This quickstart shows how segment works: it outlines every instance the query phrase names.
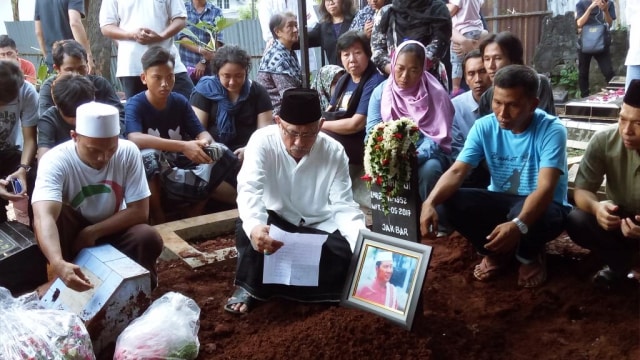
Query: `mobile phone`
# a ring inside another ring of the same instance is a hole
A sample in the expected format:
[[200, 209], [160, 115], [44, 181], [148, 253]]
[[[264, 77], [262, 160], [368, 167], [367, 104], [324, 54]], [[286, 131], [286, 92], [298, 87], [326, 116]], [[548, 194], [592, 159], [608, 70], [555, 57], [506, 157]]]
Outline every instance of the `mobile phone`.
[[17, 178], [11, 178], [8, 183], [6, 187], [6, 188], [8, 192], [12, 192], [15, 194], [20, 194], [23, 190], [23, 186], [21, 181]]

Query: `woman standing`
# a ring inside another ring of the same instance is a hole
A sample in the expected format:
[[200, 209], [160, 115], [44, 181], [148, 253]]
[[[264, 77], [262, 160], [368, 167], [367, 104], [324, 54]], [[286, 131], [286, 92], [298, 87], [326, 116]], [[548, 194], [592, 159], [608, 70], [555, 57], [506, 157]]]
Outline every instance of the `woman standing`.
[[447, 92], [434, 76], [428, 72], [427, 49], [419, 42], [411, 40], [403, 43], [398, 46], [391, 60], [390, 68], [391, 76], [374, 90], [370, 99], [366, 129], [367, 135], [376, 124], [405, 117], [412, 119], [419, 126], [420, 136], [417, 146], [419, 189], [420, 197], [424, 201], [439, 178], [450, 164], [449, 154], [451, 153], [451, 131], [454, 109]]
[[261, 60], [256, 81], [265, 87], [269, 95], [274, 109], [272, 114], [277, 115], [280, 109], [282, 94], [286, 89], [301, 87], [302, 83], [301, 69], [297, 58], [292, 49], [299, 39], [298, 32], [298, 25], [296, 16], [290, 12], [273, 15], [270, 20], [269, 27], [274, 38], [274, 44], [266, 50]]
[[250, 69], [250, 57], [246, 51], [235, 45], [227, 45], [217, 51], [212, 63], [213, 76], [204, 76], [197, 84], [190, 100], [193, 109], [200, 121], [216, 142], [224, 143], [242, 161], [245, 147], [252, 133], [257, 129], [272, 124], [272, 105], [266, 89], [261, 85], [246, 78]]
[[321, 20], [309, 33], [309, 40], [310, 46], [320, 46], [323, 52], [326, 54], [329, 64], [336, 65], [341, 65], [341, 62], [336, 52], [336, 47], [337, 39], [344, 33], [349, 30], [355, 14], [352, 0], [324, 0], [319, 9]]
[[423, 44], [426, 48], [427, 70], [434, 76], [447, 88], [448, 80], [444, 66], [440, 61], [447, 52], [452, 34], [452, 23], [450, 13], [444, 2], [431, 0], [393, 0], [391, 5], [384, 6], [375, 17], [373, 30], [371, 38], [372, 54], [373, 61], [380, 71], [386, 74], [391, 74], [391, 65], [390, 56], [398, 45], [407, 40], [414, 40]]

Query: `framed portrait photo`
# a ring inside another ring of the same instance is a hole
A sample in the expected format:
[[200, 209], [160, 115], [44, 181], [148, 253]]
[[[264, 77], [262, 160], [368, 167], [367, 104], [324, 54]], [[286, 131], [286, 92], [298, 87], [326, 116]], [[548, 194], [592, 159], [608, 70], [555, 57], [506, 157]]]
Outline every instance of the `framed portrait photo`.
[[361, 309], [385, 318], [410, 331], [427, 270], [432, 250], [430, 246], [372, 232], [368, 230], [361, 230], [355, 248], [341, 301], [342, 305]]

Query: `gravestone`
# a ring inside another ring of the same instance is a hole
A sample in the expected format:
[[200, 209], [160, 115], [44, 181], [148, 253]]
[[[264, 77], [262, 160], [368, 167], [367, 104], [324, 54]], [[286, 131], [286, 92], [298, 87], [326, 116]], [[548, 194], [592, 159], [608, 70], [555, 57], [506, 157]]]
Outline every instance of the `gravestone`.
[[415, 242], [419, 242], [421, 237], [419, 230], [419, 217], [421, 205], [420, 197], [418, 191], [418, 186], [417, 165], [415, 157], [413, 156], [411, 168], [411, 178], [409, 182], [405, 184], [396, 196], [388, 199], [388, 214], [385, 214], [382, 204], [382, 198], [384, 195], [380, 187], [372, 181], [371, 188], [372, 231], [398, 238]]
[[15, 296], [25, 292], [32, 291], [38, 286], [47, 282], [47, 277], [46, 260], [39, 248], [35, 239], [34, 235], [26, 225], [14, 221], [8, 222], [0, 223], [0, 286], [8, 289]]
[[95, 353], [99, 354], [106, 349], [112, 348], [118, 336], [131, 321], [141, 315], [150, 303], [151, 283], [149, 271], [110, 245], [106, 244], [99, 246], [83, 249], [72, 263], [78, 265], [93, 285], [92, 289], [82, 292], [78, 292], [67, 287], [60, 278], [56, 279], [42, 299], [42, 303], [46, 308], [65, 310], [75, 313], [84, 321], [92, 342]]

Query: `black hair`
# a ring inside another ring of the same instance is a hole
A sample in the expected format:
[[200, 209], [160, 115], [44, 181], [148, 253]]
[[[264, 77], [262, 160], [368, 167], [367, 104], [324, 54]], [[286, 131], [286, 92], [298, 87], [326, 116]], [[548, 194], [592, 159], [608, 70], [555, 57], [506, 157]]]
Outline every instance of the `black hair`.
[[88, 62], [87, 53], [83, 46], [78, 42], [74, 40], [64, 40], [53, 43], [52, 53], [53, 63], [58, 67], [62, 66], [64, 59], [64, 55], [67, 55], [68, 57], [72, 57], [83, 60], [86, 62]]
[[274, 40], [277, 39], [276, 31], [282, 29], [285, 25], [285, 20], [291, 18], [297, 19], [297, 17], [294, 13], [287, 11], [288, 12], [279, 13], [272, 15], [269, 22], [269, 28]]
[[0, 35], [0, 48], [9, 47], [13, 49], [13, 50], [17, 50], [17, 47], [15, 41], [7, 35]]
[[537, 72], [531, 68], [524, 65], [514, 64], [503, 67], [496, 72], [493, 83], [494, 87], [498, 88], [507, 89], [523, 88], [525, 94], [527, 98], [537, 98], [537, 96], [539, 85], [539, 78]]
[[51, 93], [54, 102], [59, 112], [66, 117], [76, 117], [76, 110], [78, 106], [93, 101], [95, 98], [95, 88], [92, 82], [85, 76], [74, 74], [66, 74], [56, 78], [52, 85]]
[[503, 54], [509, 59], [512, 64], [524, 65], [523, 56], [523, 46], [521, 40], [515, 35], [507, 31], [496, 34], [492, 34], [481, 41], [479, 48], [483, 56], [486, 46], [492, 43], [498, 44]]
[[347, 49], [356, 43], [360, 43], [365, 52], [367, 57], [371, 58], [372, 54], [370, 43], [367, 37], [363, 32], [354, 30], [350, 30], [341, 35], [337, 40], [336, 47], [338, 54]]
[[214, 74], [218, 74], [220, 70], [225, 64], [230, 63], [240, 65], [248, 74], [250, 70], [251, 66], [251, 58], [247, 52], [239, 46], [235, 45], [227, 45], [218, 49], [212, 62], [212, 69]]
[[482, 54], [479, 49], [474, 49], [466, 54], [463, 59], [462, 64], [463, 75], [466, 71], [466, 62], [470, 59], [474, 58], [478, 58], [482, 59]]
[[142, 56], [141, 59], [142, 66], [144, 71], [153, 66], [162, 65], [166, 64], [170, 62], [173, 68], [175, 64], [175, 57], [166, 49], [159, 45], [155, 45], [148, 48]]
[[411, 43], [404, 46], [398, 51], [398, 55], [407, 53], [411, 53], [418, 58], [418, 62], [424, 69], [424, 64], [426, 59], [426, 55], [424, 46], [420, 44], [415, 43]]
[[[353, 19], [355, 16], [355, 9], [352, 0], [335, 0], [337, 1], [341, 1], [341, 12], [344, 17], [344, 20], [347, 21]], [[326, 8], [326, 2], [323, 0], [318, 9], [318, 12], [322, 22], [332, 23], [332, 17], [329, 13]]]
[[19, 66], [15, 62], [7, 60], [0, 60], [0, 104], [6, 104], [17, 98], [20, 90], [24, 83], [24, 76]]

